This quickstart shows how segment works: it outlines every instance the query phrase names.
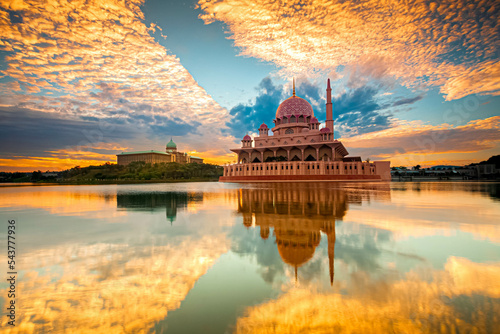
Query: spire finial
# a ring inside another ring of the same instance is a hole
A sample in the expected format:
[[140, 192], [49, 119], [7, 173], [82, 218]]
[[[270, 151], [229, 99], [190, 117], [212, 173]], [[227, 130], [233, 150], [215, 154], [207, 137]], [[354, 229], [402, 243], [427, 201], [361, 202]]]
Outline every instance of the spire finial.
[[328, 77], [327, 85], [327, 89], [331, 89], [330, 84], [330, 80]]
[[295, 80], [293, 77], [293, 96], [295, 96]]

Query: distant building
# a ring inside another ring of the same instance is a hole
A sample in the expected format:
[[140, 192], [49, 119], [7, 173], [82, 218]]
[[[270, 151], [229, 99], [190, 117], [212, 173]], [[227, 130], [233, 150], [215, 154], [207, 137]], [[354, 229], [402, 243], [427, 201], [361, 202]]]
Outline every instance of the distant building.
[[446, 171], [455, 170], [463, 168], [463, 166], [459, 166], [445, 165], [436, 165], [438, 166], [433, 166], [427, 169], [427, 170], [434, 171]]
[[183, 164], [190, 163], [203, 163], [203, 159], [195, 156], [190, 156], [186, 153], [177, 151], [177, 147], [171, 138], [170, 143], [167, 143], [165, 152], [155, 151], [154, 150], [148, 151], [126, 152], [122, 152], [121, 154], [117, 154], [117, 165], [127, 165], [132, 162], [138, 162], [140, 161], [153, 164], [158, 163], [166, 163], [175, 162]]
[[478, 174], [481, 175], [499, 174], [500, 173], [500, 169], [495, 167], [497, 166], [494, 164], [477, 164], [476, 166]]

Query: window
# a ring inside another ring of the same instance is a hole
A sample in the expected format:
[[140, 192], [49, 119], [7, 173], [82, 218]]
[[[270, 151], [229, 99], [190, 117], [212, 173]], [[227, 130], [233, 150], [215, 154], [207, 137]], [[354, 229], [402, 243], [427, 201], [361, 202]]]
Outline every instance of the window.
[[294, 130], [292, 129], [287, 129], [285, 132], [285, 134], [293, 134], [294, 132]]

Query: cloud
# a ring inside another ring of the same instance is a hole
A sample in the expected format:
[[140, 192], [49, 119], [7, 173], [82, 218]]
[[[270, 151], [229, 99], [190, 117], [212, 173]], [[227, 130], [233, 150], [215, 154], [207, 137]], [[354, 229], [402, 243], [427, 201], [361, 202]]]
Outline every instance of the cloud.
[[423, 97], [423, 95], [419, 95], [411, 98], [406, 98], [395, 101], [392, 105], [393, 106], [399, 106], [408, 104], [412, 104], [416, 102], [421, 100]]
[[390, 114], [383, 114], [379, 111], [384, 108], [374, 97], [380, 92], [376, 88], [369, 86], [363, 86], [353, 90], [349, 90], [337, 97], [333, 99], [334, 111], [334, 117], [336, 121], [335, 127], [341, 136], [348, 136], [356, 134], [360, 134], [383, 130], [391, 127]]
[[284, 99], [284, 90], [282, 85], [275, 86], [270, 77], [265, 77], [259, 84], [257, 88], [258, 92], [258, 95], [253, 103], [245, 104], [240, 104], [234, 107], [230, 111], [230, 113], [233, 117], [231, 121], [225, 124], [231, 128], [231, 132], [236, 138], [243, 137], [247, 132], [256, 131], [264, 121], [271, 128], [273, 124], [268, 124], [275, 116], [276, 111], [279, 105]]
[[[154, 133], [151, 138], [174, 135], [183, 136], [178, 141], [184, 151], [197, 149], [202, 157], [217, 154], [213, 147], [229, 146], [232, 138], [223, 133], [225, 123], [230, 117], [227, 110], [218, 105], [196, 82], [176, 57], [156, 42], [150, 34], [157, 29], [156, 25], [146, 26], [141, 8], [144, 0], [120, 1], [75, 1], [51, 0], [42, 6], [38, 1], [28, 0], [19, 2], [1, 2], [0, 7], [0, 48], [4, 55], [6, 66], [1, 69], [0, 98], [2, 106], [31, 109], [50, 114], [55, 121], [52, 134], [47, 133], [42, 142], [57, 141], [57, 119], [66, 124], [67, 119], [106, 120], [115, 124], [124, 124], [136, 122], [149, 126]], [[72, 135], [63, 129], [63, 137]], [[19, 131], [18, 138], [27, 134]], [[20, 150], [30, 151], [29, 145]]]
[[365, 156], [386, 159], [391, 159], [400, 155], [411, 155], [408, 166], [424, 162], [431, 155], [447, 153], [461, 153], [476, 152], [495, 148], [500, 142], [499, 132], [500, 128], [500, 116], [489, 117], [491, 118], [469, 121], [466, 125], [456, 126], [445, 124], [435, 126], [423, 124], [418, 121], [405, 122], [401, 121], [394, 122], [393, 127], [380, 131], [355, 136], [343, 139], [343, 143], [352, 151]]
[[438, 85], [448, 100], [457, 99], [473, 93], [498, 95], [500, 90], [500, 65], [496, 48], [499, 42], [498, 17], [500, 9], [493, 0], [477, 1], [457, 0], [447, 0], [437, 3], [429, 1], [411, 0], [403, 3], [381, 2], [376, 0], [360, 1], [292, 0], [285, 4], [263, 0], [249, 1], [239, 0], [199, 0], [198, 5], [204, 13], [200, 17], [208, 24], [219, 20], [226, 24], [236, 47], [240, 48], [240, 55], [261, 59], [275, 64], [281, 68], [284, 75], [301, 74], [312, 76], [345, 68], [353, 74], [348, 82], [353, 87], [358, 86], [357, 78], [368, 77], [400, 82], [408, 87], [419, 88]]

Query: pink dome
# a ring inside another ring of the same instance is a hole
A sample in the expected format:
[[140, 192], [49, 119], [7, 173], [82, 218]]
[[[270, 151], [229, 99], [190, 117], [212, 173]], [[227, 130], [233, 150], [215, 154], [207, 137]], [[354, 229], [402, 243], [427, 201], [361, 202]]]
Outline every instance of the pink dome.
[[314, 123], [312, 124], [316, 123], [320, 123], [319, 122], [316, 117], [312, 117], [310, 123]]
[[297, 117], [301, 115], [305, 117], [313, 116], [313, 109], [311, 105], [306, 100], [296, 96], [292, 96], [281, 103], [278, 108], [276, 114], [276, 118], [279, 119], [285, 117], [290, 118], [293, 114]]
[[329, 128], [325, 127], [326, 128], [322, 128], [320, 131], [320, 133], [330, 133], [331, 132]]
[[248, 134], [244, 136], [243, 139], [243, 140], [248, 141], [246, 140], [251, 140], [251, 138]]
[[260, 126], [261, 129], [268, 128], [268, 127], [265, 123], [261, 123], [263, 124]]

